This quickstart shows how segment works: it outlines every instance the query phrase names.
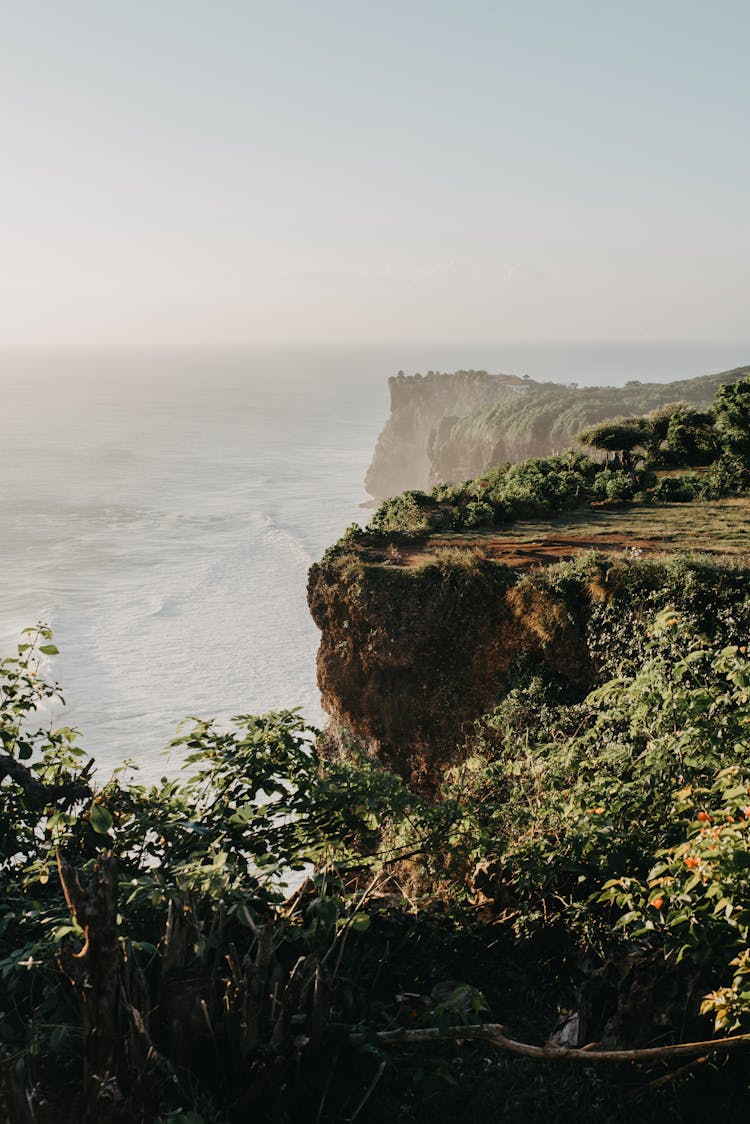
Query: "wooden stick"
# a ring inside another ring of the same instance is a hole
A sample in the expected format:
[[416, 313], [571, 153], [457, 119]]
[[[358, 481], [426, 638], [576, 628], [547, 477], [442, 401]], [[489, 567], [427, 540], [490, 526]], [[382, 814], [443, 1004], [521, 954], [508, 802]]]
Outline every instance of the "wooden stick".
[[348, 1124], [354, 1124], [354, 1122], [361, 1112], [370, 1097], [374, 1091], [386, 1067], [387, 1062], [382, 1061], [374, 1077], [354, 1112], [350, 1118]]
[[[719, 1039], [657, 1047], [620, 1050], [594, 1050], [559, 1046], [549, 1043], [544, 1046], [537, 1046], [519, 1042], [508, 1037], [500, 1024], [487, 1023], [442, 1029], [437, 1027], [393, 1030], [377, 1032], [374, 1037], [383, 1044], [420, 1044], [441, 1041], [486, 1041], [510, 1054], [542, 1060], [569, 1060], [589, 1062], [655, 1061], [710, 1053], [719, 1050], [729, 1050], [750, 1044], [750, 1034], [736, 1035]], [[356, 1044], [366, 1041], [363, 1034], [353, 1034], [349, 1040]]]

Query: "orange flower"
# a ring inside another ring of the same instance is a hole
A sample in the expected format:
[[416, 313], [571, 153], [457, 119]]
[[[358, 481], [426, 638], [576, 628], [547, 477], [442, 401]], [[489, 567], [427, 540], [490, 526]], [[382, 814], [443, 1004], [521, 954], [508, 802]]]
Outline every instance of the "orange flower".
[[704, 811], [700, 811], [697, 816], [698, 821], [703, 822], [710, 822], [711, 818], [709, 814]]
[[699, 864], [699, 860], [690, 856], [684, 859], [685, 864], [688, 868], [692, 869], [696, 868]]
[[663, 898], [658, 896], [652, 903], [653, 908], [660, 910], [663, 904]]
[[605, 812], [605, 807], [604, 809], [603, 805], [592, 810], [593, 814], [600, 815], [604, 814]]

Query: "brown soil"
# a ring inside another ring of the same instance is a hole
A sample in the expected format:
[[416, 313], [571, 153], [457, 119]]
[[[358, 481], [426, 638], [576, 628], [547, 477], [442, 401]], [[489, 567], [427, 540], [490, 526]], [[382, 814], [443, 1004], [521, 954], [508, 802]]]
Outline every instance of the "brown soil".
[[[620, 534], [594, 535], [549, 536], [531, 541], [506, 537], [499, 539], [486, 538], [479, 546], [469, 545], [465, 537], [458, 535], [454, 537], [441, 536], [438, 544], [433, 540], [430, 544], [431, 548], [479, 549], [484, 557], [503, 563], [515, 569], [525, 569], [538, 565], [546, 565], [572, 558], [575, 554], [585, 551], [595, 550], [608, 553], [628, 550], [643, 553], [659, 553], [664, 551], [664, 542], [657, 539], [635, 538], [631, 535]], [[400, 564], [410, 567], [424, 564], [431, 552], [430, 547], [411, 547], [400, 550]]]
[[706, 504], [667, 504], [649, 507], [596, 505], [546, 521], [521, 521], [506, 530], [436, 533], [421, 542], [377, 552], [363, 551], [365, 561], [414, 568], [430, 561], [438, 550], [451, 549], [477, 553], [481, 556], [521, 570], [552, 564], [590, 550], [606, 553], [638, 552], [644, 554], [670, 553], [683, 550], [747, 559], [750, 554], [750, 501], [743, 497]]

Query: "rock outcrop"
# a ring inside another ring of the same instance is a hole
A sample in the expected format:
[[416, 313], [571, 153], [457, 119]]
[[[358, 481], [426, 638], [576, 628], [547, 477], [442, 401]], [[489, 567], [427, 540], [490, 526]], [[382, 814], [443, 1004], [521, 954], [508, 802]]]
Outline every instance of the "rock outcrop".
[[496, 405], [510, 396], [516, 388], [524, 389], [524, 380], [511, 375], [491, 375], [484, 371], [471, 370], [445, 374], [431, 372], [424, 377], [399, 375], [389, 379], [390, 400], [390, 416], [378, 439], [371, 464], [366, 476], [366, 488], [373, 497], [382, 500], [410, 488], [426, 488], [430, 478], [430, 463], [428, 449], [431, 434], [438, 424], [447, 417], [456, 418]]
[[437, 561], [416, 569], [365, 562], [346, 554], [332, 562], [311, 567], [308, 591], [309, 608], [322, 634], [318, 655], [318, 678], [324, 709], [360, 748], [425, 792], [434, 788], [446, 766], [459, 760], [474, 722], [503, 695], [508, 671], [522, 653], [580, 693], [593, 683], [593, 671], [587, 647], [583, 619], [563, 597], [535, 579], [523, 581], [507, 566], [476, 558], [454, 564]]

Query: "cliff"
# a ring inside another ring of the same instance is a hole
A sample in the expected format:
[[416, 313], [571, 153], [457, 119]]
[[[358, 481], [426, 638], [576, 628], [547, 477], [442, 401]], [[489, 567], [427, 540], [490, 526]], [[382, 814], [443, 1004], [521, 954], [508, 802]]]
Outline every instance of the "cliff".
[[682, 400], [701, 408], [709, 405], [721, 385], [748, 376], [750, 366], [714, 375], [668, 383], [631, 383], [624, 387], [577, 388], [478, 372], [390, 378], [391, 408], [389, 419], [379, 438], [366, 479], [367, 490], [374, 496], [383, 499], [410, 488], [422, 489], [438, 482], [457, 482], [476, 477], [496, 463], [546, 455], [570, 448], [581, 429], [617, 415], [642, 414], [667, 403]]
[[521, 652], [528, 653], [574, 684], [583, 687], [591, 682], [591, 668], [579, 626], [560, 600], [550, 599], [534, 613], [529, 613], [529, 593], [517, 587], [515, 574], [509, 568], [485, 560], [456, 565], [438, 561], [415, 570], [345, 556], [332, 564], [312, 566], [309, 582], [309, 606], [322, 635], [318, 656], [318, 679], [324, 707], [335, 723], [365, 751], [421, 789], [431, 790], [444, 767], [459, 758], [463, 739], [475, 719], [493, 705], [510, 667]]
[[688, 562], [678, 557], [587, 554], [540, 569], [512, 567], [481, 552], [442, 549], [415, 562], [392, 546], [346, 548], [343, 543], [328, 559], [310, 568], [309, 606], [322, 635], [318, 656], [318, 676], [324, 708], [333, 720], [327, 737], [327, 752], [357, 751], [379, 760], [424, 793], [436, 790], [446, 767], [469, 755], [476, 722], [493, 709], [517, 682], [539, 676], [571, 702], [583, 697], [593, 686], [617, 673], [623, 659], [636, 660], [654, 610], [668, 604], [686, 607], [698, 617], [700, 626], [713, 631], [719, 618], [740, 632], [747, 627], [746, 591], [750, 569], [719, 559]]
[[453, 419], [495, 406], [510, 397], [516, 388], [522, 388], [526, 385], [522, 379], [508, 375], [491, 375], [484, 371], [469, 370], [446, 374], [431, 372], [424, 377], [399, 375], [389, 379], [390, 401], [390, 416], [378, 439], [365, 482], [369, 493], [380, 500], [412, 487], [426, 488], [430, 476], [429, 443], [431, 434], [440, 421], [449, 417]]

